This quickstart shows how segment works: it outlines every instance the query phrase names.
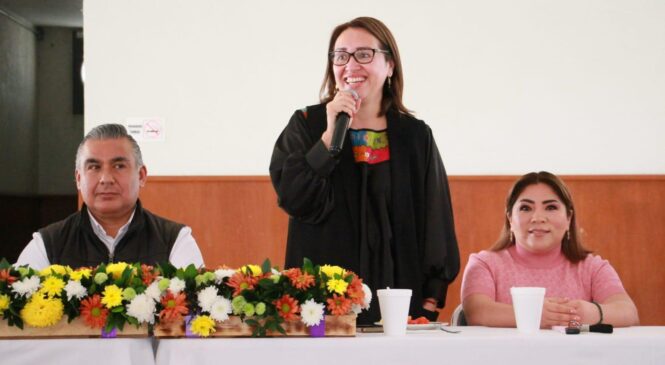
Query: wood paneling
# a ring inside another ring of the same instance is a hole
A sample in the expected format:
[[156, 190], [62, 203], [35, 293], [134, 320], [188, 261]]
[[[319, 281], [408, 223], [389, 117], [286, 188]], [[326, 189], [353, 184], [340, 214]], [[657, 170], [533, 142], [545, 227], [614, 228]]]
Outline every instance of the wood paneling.
[[[563, 176], [572, 192], [584, 241], [596, 253], [609, 260], [619, 273], [627, 290], [638, 305], [642, 325], [665, 325], [665, 277], [665, 180], [665, 176], [654, 176]], [[141, 198], [145, 206], [153, 212], [190, 225], [203, 252], [206, 263], [211, 267], [221, 264], [236, 266], [248, 263], [260, 263], [267, 257], [276, 265], [283, 266], [288, 216], [276, 206], [276, 196], [267, 176], [249, 177], [150, 177], [147, 186], [141, 191]], [[469, 255], [490, 246], [498, 236], [502, 223], [505, 197], [516, 176], [450, 176], [450, 182], [457, 234], [463, 267], [460, 275], [449, 289], [449, 300], [439, 318], [448, 320], [452, 311], [459, 302], [461, 276]]]

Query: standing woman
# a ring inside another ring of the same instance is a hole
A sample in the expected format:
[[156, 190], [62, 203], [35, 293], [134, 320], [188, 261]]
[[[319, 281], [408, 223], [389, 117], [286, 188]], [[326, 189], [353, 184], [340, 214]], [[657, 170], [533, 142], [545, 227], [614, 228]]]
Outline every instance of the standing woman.
[[[316, 263], [339, 265], [355, 272], [374, 290], [388, 287], [413, 289], [409, 315], [437, 319], [437, 308], [444, 307], [448, 285], [457, 277], [459, 269], [459, 253], [455, 235], [451, 202], [446, 173], [430, 129], [423, 121], [416, 119], [402, 103], [403, 77], [399, 51], [390, 30], [378, 19], [361, 17], [335, 27], [330, 38], [327, 69], [321, 91], [321, 103], [296, 111], [275, 144], [270, 167], [271, 179], [278, 196], [278, 204], [290, 215], [285, 267], [299, 267], [306, 257]], [[339, 154], [331, 153], [330, 147], [336, 119], [340, 113], [347, 113], [352, 119], [344, 146]], [[376, 300], [368, 312], [364, 312], [358, 320], [362, 323], [371, 323], [381, 318]]]

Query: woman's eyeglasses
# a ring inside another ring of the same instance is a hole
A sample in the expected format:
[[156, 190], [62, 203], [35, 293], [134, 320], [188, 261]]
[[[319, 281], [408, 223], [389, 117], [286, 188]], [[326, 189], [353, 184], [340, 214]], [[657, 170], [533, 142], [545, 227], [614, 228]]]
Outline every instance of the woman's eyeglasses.
[[377, 52], [386, 54], [390, 54], [390, 51], [378, 49], [364, 48], [360, 48], [353, 52], [349, 52], [341, 50], [333, 51], [329, 53], [333, 64], [337, 66], [343, 66], [347, 64], [353, 56], [357, 63], [362, 64], [367, 64], [372, 62], [375, 54]]

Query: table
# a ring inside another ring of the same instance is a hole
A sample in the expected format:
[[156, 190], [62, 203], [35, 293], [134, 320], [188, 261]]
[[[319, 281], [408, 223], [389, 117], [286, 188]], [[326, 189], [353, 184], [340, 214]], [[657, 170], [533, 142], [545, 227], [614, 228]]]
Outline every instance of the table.
[[187, 364], [243, 364], [333, 365], [348, 364], [377, 365], [402, 364], [543, 364], [561, 365], [582, 364], [623, 364], [658, 365], [665, 364], [665, 327], [646, 327], [617, 328], [613, 334], [584, 333], [578, 335], [567, 335], [551, 330], [542, 330], [535, 335], [522, 335], [512, 328], [456, 327], [463, 331], [458, 334], [451, 334], [438, 330], [409, 331], [405, 337], [387, 337], [382, 334], [359, 333], [357, 337], [343, 338], [267, 338], [165, 339], [159, 341], [156, 357], [156, 365]]
[[0, 340], [0, 363], [9, 365], [38, 364], [60, 364], [73, 365], [77, 364], [92, 365], [122, 365], [126, 364], [149, 365], [154, 364], [154, 353], [151, 338], [142, 338], [140, 339], [74, 339]]

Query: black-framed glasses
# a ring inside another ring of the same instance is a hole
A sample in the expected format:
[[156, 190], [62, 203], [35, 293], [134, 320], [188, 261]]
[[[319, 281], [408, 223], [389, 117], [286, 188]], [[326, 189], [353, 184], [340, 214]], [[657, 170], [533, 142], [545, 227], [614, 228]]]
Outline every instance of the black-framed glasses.
[[336, 50], [329, 53], [333, 64], [337, 66], [343, 66], [347, 64], [353, 56], [357, 63], [362, 64], [367, 64], [372, 62], [374, 57], [375, 53], [379, 53], [390, 54], [390, 51], [386, 50], [379, 49], [365, 48], [359, 48], [353, 52], [349, 52], [341, 50]]

